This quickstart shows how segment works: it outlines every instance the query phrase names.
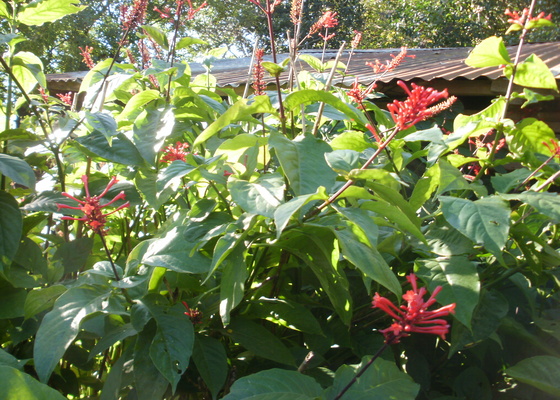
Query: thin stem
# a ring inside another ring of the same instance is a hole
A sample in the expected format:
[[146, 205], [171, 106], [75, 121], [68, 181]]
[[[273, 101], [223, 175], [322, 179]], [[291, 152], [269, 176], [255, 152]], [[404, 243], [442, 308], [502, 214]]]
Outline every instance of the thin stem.
[[[319, 206], [310, 212], [306, 217], [308, 219], [317, 214], [321, 211], [326, 207], [331, 204], [347, 189], [356, 182], [352, 180], [349, 180], [334, 194]], [[367, 168], [378, 156], [385, 148], [390, 142], [397, 134], [400, 130], [396, 127], [393, 131], [387, 138], [384, 142], [380, 144], [378, 148], [375, 152], [364, 164], [359, 170], [363, 170]]]
[[120, 281], [120, 278], [116, 269], [116, 267], [113, 261], [111, 253], [106, 243], [104, 236], [100, 233], [99, 234], [100, 238], [112, 268], [115, 278], [116, 281]]
[[559, 170], [550, 177], [541, 185], [534, 190], [537, 191], [537, 192], [543, 190], [545, 187], [554, 182], [554, 180], [560, 176], [560, 170]]
[[333, 400], [337, 400], [341, 399], [344, 394], [354, 385], [359, 377], [364, 374], [367, 370], [380, 355], [388, 348], [389, 344], [388, 342], [385, 342], [379, 349], [372, 357], [359, 371], [352, 379], [337, 395]]
[[[338, 62], [342, 54], [343, 50], [345, 46], [345, 42], [343, 42], [336, 56], [334, 63], [327, 80], [324, 90], [327, 91], [329, 90], [335, 73]], [[321, 101], [319, 108], [316, 118], [314, 126], [312, 132], [312, 136], [316, 136], [320, 124], [320, 120], [324, 111], [325, 103]]]

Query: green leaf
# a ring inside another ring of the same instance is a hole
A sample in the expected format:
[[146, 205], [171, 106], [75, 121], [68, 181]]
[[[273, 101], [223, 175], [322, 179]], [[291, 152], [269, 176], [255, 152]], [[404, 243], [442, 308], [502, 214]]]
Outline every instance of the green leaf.
[[159, 98], [161, 96], [157, 90], [145, 90], [134, 95], [127, 103], [125, 107], [119, 115], [116, 122], [125, 121], [131, 117], [138, 115], [145, 105], [150, 102]]
[[224, 128], [230, 124], [253, 119], [252, 118], [252, 114], [261, 113], [266, 113], [276, 115], [277, 113], [270, 102], [270, 98], [267, 96], [256, 96], [251, 102], [247, 99], [241, 99], [234, 104], [223, 114], [205, 129], [196, 139], [193, 144], [193, 147], [201, 144], [219, 132]]
[[257, 300], [253, 300], [250, 304], [249, 309], [249, 314], [261, 319], [265, 319], [275, 324], [295, 330], [312, 334], [322, 335], [323, 333], [320, 324], [310, 310], [303, 305], [295, 301], [284, 299], [278, 299], [261, 297]]
[[156, 109], [153, 107], [144, 107], [144, 110], [139, 114], [134, 123], [133, 130], [133, 140], [137, 150], [148, 164], [155, 166], [157, 154], [157, 152], [162, 145], [165, 139], [172, 133], [175, 122], [173, 112], [171, 108], [162, 108]]
[[98, 156], [107, 160], [127, 165], [140, 166], [144, 164], [143, 158], [134, 145], [124, 134], [120, 133], [113, 138], [111, 147], [102, 133], [96, 131], [86, 136], [80, 137], [75, 139], [80, 145], [84, 147], [86, 152], [90, 152]]
[[549, 149], [544, 143], [549, 144], [551, 140], [556, 140], [554, 132], [545, 122], [532, 118], [526, 118], [517, 124], [515, 128], [508, 134], [506, 134], [506, 138], [510, 151], [520, 158], [526, 158], [534, 153], [540, 153], [546, 155], [551, 155], [551, 151]]
[[270, 369], [247, 376], [241, 378], [234, 382], [229, 394], [224, 397], [223, 400], [291, 400], [311, 400], [318, 399], [321, 395], [323, 390], [319, 384], [312, 378], [295, 371], [291, 371], [280, 369]]
[[324, 187], [319, 187], [316, 193], [296, 197], [278, 207], [274, 213], [274, 219], [278, 238], [280, 237], [282, 232], [289, 222], [293, 215], [299, 211], [303, 207], [309, 203], [316, 200], [326, 200], [328, 197], [325, 191]]
[[30, 291], [25, 300], [24, 307], [24, 314], [26, 319], [30, 318], [43, 311], [50, 309], [58, 298], [68, 289], [61, 285], [55, 285], [49, 287], [41, 288], [36, 290]]
[[4, 154], [0, 154], [0, 174], [1, 174], [9, 178], [14, 182], [25, 186], [33, 190], [35, 189], [36, 180], [34, 172], [27, 162], [19, 158]]
[[516, 364], [516, 365], [505, 370], [506, 374], [523, 383], [525, 383], [554, 396], [560, 396], [560, 382], [558, 378], [558, 371], [560, 371], [560, 358], [556, 357], [555, 356], [537, 356], [525, 359]]
[[332, 151], [329, 145], [321, 140], [309, 135], [301, 135], [292, 140], [290, 140], [280, 134], [272, 132], [270, 136], [269, 141], [269, 145], [273, 148], [292, 189], [296, 196], [315, 193], [320, 186], [324, 186], [328, 192], [333, 187], [337, 174], [330, 168], [325, 159], [325, 154]]
[[44, 74], [42, 61], [35, 55], [29, 52], [18, 52], [12, 59], [12, 66], [11, 64], [12, 71], [15, 77], [28, 94], [38, 84], [45, 89], [47, 87], [46, 78]]
[[508, 200], [518, 200], [533, 207], [542, 214], [554, 220], [555, 224], [560, 222], [560, 197], [557, 193], [541, 192], [525, 191], [525, 192], [517, 194], [500, 195], [501, 198]]
[[212, 395], [212, 399], [217, 399], [218, 394], [224, 385], [228, 375], [228, 361], [224, 346], [220, 341], [211, 337], [198, 334], [195, 339], [192, 357], [198, 371]]
[[161, 47], [166, 51], [169, 51], [169, 43], [166, 34], [159, 29], [155, 27], [148, 25], [142, 25], [140, 28]]
[[9, 366], [0, 365], [0, 398], [7, 400], [18, 400], [22, 399], [29, 400], [64, 400], [67, 398], [62, 396], [58, 391], [36, 380], [29, 375], [23, 372]]
[[177, 184], [181, 182], [180, 178], [181, 178], [193, 171], [197, 168], [180, 160], [175, 160], [166, 168], [160, 171], [157, 177], [157, 194], [161, 195], [164, 190]]
[[276, 210], [282, 203], [285, 189], [284, 180], [280, 174], [273, 174], [271, 175], [265, 175], [253, 182], [249, 182], [230, 177], [227, 184], [233, 201], [243, 208], [247, 212], [273, 218]]
[[508, 301], [500, 292], [494, 291], [483, 290], [480, 297], [479, 303], [474, 310], [469, 328], [461, 324], [454, 324], [452, 329], [450, 341], [451, 341], [450, 354], [451, 355], [465, 348], [491, 337], [502, 323], [508, 312], [509, 306]]
[[341, 254], [353, 264], [367, 277], [384, 286], [399, 297], [402, 293], [400, 284], [397, 278], [387, 263], [375, 247], [371, 247], [364, 244], [357, 240], [353, 233], [348, 230], [333, 230], [340, 244], [341, 250]]
[[263, 61], [261, 64], [262, 66], [271, 76], [276, 77], [280, 76], [280, 75], [285, 69], [286, 68], [281, 65], [277, 64], [276, 63]]
[[77, 272], [84, 268], [92, 250], [93, 246], [93, 238], [82, 237], [72, 241], [66, 242], [58, 248], [53, 257], [53, 261], [57, 260], [61, 260], [65, 270], [65, 273]]
[[442, 290], [437, 297], [438, 303], [444, 305], [456, 303], [455, 317], [464, 325], [470, 328], [473, 312], [478, 303], [481, 285], [478, 276], [476, 264], [468, 260], [466, 257], [457, 256], [448, 258], [440, 258], [432, 260], [424, 260], [417, 262], [416, 267], [418, 276], [428, 283], [428, 289], [431, 293], [438, 286], [442, 286]]
[[372, 143], [366, 136], [364, 132], [352, 131], [345, 131], [340, 134], [334, 137], [332, 141], [330, 141], [330, 145], [333, 150], [353, 150], [358, 152], [362, 152], [372, 147]]
[[[151, 400], [163, 398], [165, 393], [169, 387], [169, 383], [156, 366], [151, 356], [151, 344], [154, 338], [156, 329], [156, 324], [150, 323], [146, 327], [138, 336], [135, 344], [133, 361], [134, 387], [136, 390], [136, 394], [139, 400]], [[144, 304], [140, 302], [136, 304]]]
[[[137, 175], [135, 181], [137, 187], [143, 195], [147, 202], [153, 209], [157, 210], [170, 199], [170, 197], [176, 193], [176, 189], [170, 184], [166, 186], [165, 180], [160, 181], [158, 176], [155, 171], [144, 171], [145, 177], [140, 174]], [[186, 164], [181, 161], [176, 161], [173, 163], [173, 172], [179, 169], [179, 163]], [[164, 171], [159, 175], [163, 175], [163, 179], [167, 179], [166, 171]], [[178, 171], [177, 175], [181, 174]], [[170, 178], [171, 181], [174, 178]], [[166, 187], [163, 189], [160, 187]]]
[[17, 202], [11, 195], [4, 191], [0, 191], [0, 266], [9, 266], [10, 262], [16, 254], [18, 250], [20, 239], [22, 234], [23, 222], [22, 216]]
[[491, 67], [507, 64], [511, 64], [511, 60], [502, 38], [493, 36], [484, 40], [473, 49], [465, 61], [466, 64], [474, 68]]
[[18, 318], [24, 316], [24, 305], [26, 298], [28, 292], [24, 289], [19, 289], [13, 288], [3, 287], [0, 296], [0, 320], [5, 319]]
[[502, 251], [508, 238], [509, 227], [511, 223], [509, 206], [503, 200], [496, 196], [487, 197], [474, 201], [458, 198], [444, 196], [440, 196], [443, 214], [449, 224], [479, 245], [482, 245], [489, 251], [499, 259], [502, 259]]
[[19, 128], [15, 129], [9, 129], [4, 131], [0, 133], [0, 141], [13, 140], [33, 141], [40, 140], [37, 135], [24, 129]]
[[209, 272], [211, 262], [209, 258], [194, 249], [199, 245], [195, 242], [191, 242], [186, 239], [185, 234], [187, 229], [186, 225], [172, 229], [160, 238], [151, 241], [147, 249], [142, 258], [142, 263], [148, 265], [156, 267], [164, 267], [173, 271], [194, 274]]
[[90, 352], [89, 357], [90, 360], [96, 356], [96, 355], [100, 354], [116, 343], [121, 342], [128, 337], [135, 335], [138, 333], [131, 323], [127, 323], [116, 327], [107, 332], [96, 344]]
[[155, 302], [156, 296], [152, 295], [148, 295], [148, 297], [144, 297], [140, 302], [144, 304], [149, 310], [157, 324], [157, 330], [150, 347], [150, 356], [155, 366], [171, 385], [174, 393], [181, 376], [188, 367], [194, 343], [194, 329], [188, 317], [184, 314], [185, 310], [182, 304], [177, 304], [173, 307], [161, 306]]
[[492, 185], [497, 192], [502, 193], [506, 193], [521, 184], [524, 180], [530, 176], [532, 172], [526, 168], [520, 168], [505, 174], [497, 174], [491, 177], [491, 181]]
[[[539, 57], [534, 54], [532, 54], [524, 61], [518, 64], [515, 71], [514, 83], [521, 86], [525, 86], [534, 88], [549, 89], [556, 91], [558, 91], [558, 86], [555, 77], [546, 64]], [[504, 72], [507, 78], [510, 79], [513, 73], [513, 66], [507, 66]]]
[[541, 101], [549, 101], [554, 100], [554, 95], [543, 95], [539, 93], [533, 91], [526, 88], [524, 88], [522, 94], [514, 92], [512, 94], [512, 99], [519, 98], [526, 100], [521, 106], [521, 110], [529, 105], [537, 103]]
[[237, 246], [226, 257], [222, 262], [222, 276], [220, 284], [220, 303], [219, 310], [222, 323], [225, 325], [229, 324], [231, 311], [241, 302], [245, 294], [245, 282], [249, 275], [246, 262], [244, 258], [244, 253], [245, 249], [241, 246]]
[[110, 145], [112, 144], [112, 137], [117, 135], [117, 124], [113, 117], [106, 113], [93, 113], [86, 111], [86, 120], [89, 125], [95, 130], [102, 133], [105, 137]]
[[[378, 358], [373, 363], [355, 382], [341, 399], [347, 400], [379, 400], [394, 399], [405, 400], [414, 400], [420, 389], [420, 385], [416, 384], [410, 376], [400, 370], [393, 362]], [[332, 400], [356, 375], [370, 359], [370, 357], [364, 357], [361, 364], [357, 365], [344, 365], [337, 370], [333, 384], [328, 390], [326, 394], [326, 400]]]
[[298, 54], [298, 59], [304, 61], [316, 71], [319, 72], [324, 72], [325, 69], [323, 64], [320, 59], [311, 55], [307, 54], [300, 54], [299, 56]]
[[45, 0], [33, 2], [23, 8], [23, 9], [18, 15], [18, 21], [26, 25], [39, 26], [47, 22], [53, 22], [67, 15], [76, 13], [86, 8], [86, 6], [78, 6], [79, 2], [78, 0]]
[[188, 47], [192, 46], [194, 44], [198, 44], [205, 45], [208, 43], [205, 41], [197, 38], [185, 37], [186, 38], [182, 38], [177, 42], [176, 46], [176, 50], [179, 50]]
[[47, 382], [53, 370], [79, 332], [81, 321], [90, 314], [102, 310], [102, 304], [110, 293], [107, 289], [85, 285], [71, 288], [59, 297], [54, 304], [53, 310], [46, 314], [39, 328], [34, 345], [35, 368], [39, 377], [42, 382]]
[[347, 104], [340, 99], [329, 92], [320, 90], [305, 89], [303, 90], [296, 91], [287, 96], [284, 102], [284, 106], [287, 112], [290, 111], [294, 111], [304, 104], [310, 104], [320, 102], [322, 102], [330, 105], [337, 109], [346, 115], [349, 119], [363, 127], [368, 123], [366, 117], [354, 107]]

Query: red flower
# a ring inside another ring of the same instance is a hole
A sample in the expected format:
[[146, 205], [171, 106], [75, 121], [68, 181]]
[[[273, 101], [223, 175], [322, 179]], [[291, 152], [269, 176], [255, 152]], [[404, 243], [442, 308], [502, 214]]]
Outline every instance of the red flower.
[[372, 67], [374, 73], [376, 74], [388, 72], [392, 71], [404, 61], [405, 57], [415, 58], [415, 55], [407, 55], [407, 47], [401, 47], [401, 52], [397, 55], [389, 54], [393, 58], [384, 64], [377, 59], [373, 62], [366, 62], [365, 65]]
[[362, 39], [362, 33], [356, 30], [353, 31], [353, 32], [355, 36], [351, 42], [351, 47], [352, 49], [356, 49], [360, 43]]
[[544, 146], [545, 145], [547, 147], [554, 157], [558, 157], [560, 161], [560, 147], [559, 142], [553, 139], [550, 139], [551, 146], [546, 142], [542, 142]]
[[132, 7], [125, 5], [121, 6], [120, 10], [123, 27], [126, 30], [133, 30], [138, 26], [144, 23], [145, 18], [146, 14], [146, 10], [148, 5], [148, 0], [134, 0]]
[[433, 116], [447, 108], [457, 99], [452, 96], [448, 102], [429, 108], [428, 107], [440, 100], [448, 98], [448, 93], [446, 88], [441, 93], [434, 89], [415, 85], [417, 84], [411, 83], [412, 90], [409, 89], [404, 82], [398, 80], [397, 84], [408, 94], [408, 98], [404, 101], [400, 101], [396, 100], [387, 106], [397, 126], [400, 130], [408, 129], [417, 123]]
[[264, 51], [263, 49], [257, 49], [255, 52], [255, 62], [253, 68], [253, 82], [252, 87], [256, 96], [265, 94], [266, 84], [264, 80], [265, 71], [263, 66], [262, 66]]
[[336, 18], [337, 12], [327, 11], [319, 19], [319, 20], [312, 25], [308, 34], [307, 37], [309, 37], [318, 32], [322, 29], [326, 29], [335, 27], [338, 23], [338, 19]]
[[190, 153], [185, 150], [191, 146], [186, 142], [182, 143], [178, 141], [175, 146], [169, 145], [163, 150], [164, 154], [160, 161], [162, 162], [166, 162], [170, 163], [177, 160], [185, 161], [185, 157]]
[[191, 309], [185, 301], [182, 301], [182, 303], [185, 307], [187, 310], [184, 314], [188, 316], [191, 320], [193, 324], [198, 324], [202, 323], [202, 312], [195, 308], [196, 309]]
[[80, 200], [65, 192], [62, 195], [78, 202], [81, 206], [76, 207], [63, 204], [57, 204], [59, 209], [64, 208], [83, 211], [84, 217], [78, 218], [65, 216], [61, 218], [64, 220], [74, 220], [83, 221], [96, 233], [102, 235], [106, 232], [103, 229], [106, 223], [106, 217], [124, 208], [129, 207], [129, 201], [108, 213], [103, 213], [102, 209], [112, 204], [118, 200], [125, 199], [125, 193], [122, 191], [110, 201], [102, 205], [100, 204], [100, 200], [105, 196], [112, 186], [113, 186], [118, 182], [116, 177], [112, 177], [107, 186], [100, 195], [91, 196], [89, 192], [88, 181], [88, 175], [83, 175], [81, 179], [84, 184], [86, 195], [85, 200]]
[[356, 102], [360, 104], [360, 108], [362, 107], [361, 104], [366, 97], [376, 88], [376, 84], [370, 85], [366, 88], [362, 88], [359, 82], [357, 77], [355, 77], [355, 80], [351, 89], [347, 92], [348, 96], [355, 100]]
[[202, 9], [206, 7], [208, 4], [205, 0], [199, 7], [195, 8], [192, 5], [191, 0], [187, 0], [189, 7], [187, 13], [187, 19], [190, 20], [194, 19], [195, 15]]
[[455, 308], [455, 303], [450, 304], [429, 312], [427, 309], [436, 302], [435, 296], [442, 290], [441, 286], [436, 287], [432, 294], [426, 302], [423, 298], [427, 291], [425, 287], [418, 289], [416, 274], [409, 274], [406, 279], [412, 284], [412, 289], [402, 296], [408, 305], [395, 306], [389, 299], [380, 296], [377, 292], [372, 300], [373, 307], [380, 308], [394, 319], [394, 323], [390, 327], [379, 331], [384, 335], [386, 343], [393, 344], [399, 342], [402, 337], [410, 336], [410, 332], [436, 334], [445, 340], [445, 336], [449, 331], [450, 325], [442, 318], [454, 312]]
[[65, 94], [56, 94], [57, 97], [64, 103], [71, 106], [72, 105], [73, 97], [73, 93], [71, 92], [69, 92]]
[[95, 64], [91, 56], [91, 55], [93, 51], [93, 47], [87, 46], [84, 47], [86, 48], [79, 47], [80, 51], [81, 56], [82, 55], [84, 63], [88, 66], [89, 69], [93, 69], [95, 65]]

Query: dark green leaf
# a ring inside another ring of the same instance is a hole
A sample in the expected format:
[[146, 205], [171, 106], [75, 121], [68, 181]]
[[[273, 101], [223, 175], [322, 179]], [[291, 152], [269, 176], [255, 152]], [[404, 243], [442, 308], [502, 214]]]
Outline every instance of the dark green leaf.
[[324, 187], [329, 191], [334, 185], [337, 174], [330, 168], [325, 159], [325, 153], [332, 151], [329, 145], [322, 141], [310, 135], [300, 135], [292, 141], [279, 134], [275, 133], [271, 133], [269, 140], [269, 145], [273, 148], [292, 189], [296, 196], [315, 193], [320, 186]]
[[2, 265], [8, 266], [11, 260], [17, 253], [22, 232], [23, 222], [22, 216], [17, 202], [11, 195], [4, 191], [0, 191], [0, 266]]
[[117, 124], [113, 117], [109, 114], [103, 113], [94, 113], [86, 112], [86, 119], [88, 124], [95, 130], [102, 133], [105, 137], [110, 145], [112, 144], [112, 137], [117, 135]]
[[162, 237], [151, 241], [148, 248], [142, 258], [142, 263], [148, 265], [158, 267], [164, 267], [171, 270], [179, 272], [185, 272], [195, 274], [209, 272], [211, 262], [209, 258], [196, 251], [197, 243], [185, 240], [185, 232], [188, 227], [182, 226], [183, 227], [173, 228]]
[[277, 237], [279, 237], [293, 215], [310, 202], [316, 200], [326, 200], [328, 197], [325, 191], [324, 187], [319, 187], [316, 193], [296, 197], [278, 207], [274, 213], [274, 218], [277, 231]]
[[166, 137], [171, 134], [175, 123], [173, 113], [171, 109], [155, 109], [152, 107], [144, 107], [144, 110], [138, 116], [134, 122], [133, 131], [133, 140], [137, 150], [148, 164], [155, 166], [157, 152], [163, 143]]
[[247, 212], [273, 218], [276, 210], [281, 204], [283, 200], [285, 187], [283, 177], [277, 174], [266, 175], [253, 182], [249, 182], [230, 177], [228, 181], [228, 187], [233, 200]]
[[[414, 400], [420, 388], [420, 386], [414, 382], [410, 376], [403, 372], [392, 362], [379, 358], [357, 379], [355, 384], [350, 388], [342, 398], [345, 400], [385, 400], [393, 398], [400, 400]], [[344, 365], [337, 370], [332, 387], [327, 390], [326, 397], [327, 400], [334, 399], [337, 394], [353, 379], [358, 371], [369, 361], [369, 357], [364, 357], [361, 364], [357, 365]]]
[[59, 247], [53, 257], [53, 260], [61, 260], [66, 273], [76, 272], [81, 270], [86, 264], [88, 257], [89, 257], [93, 247], [93, 239], [85, 237], [68, 242], [66, 242]]
[[196, 335], [194, 345], [192, 357], [198, 371], [212, 394], [212, 399], [217, 399], [218, 394], [224, 385], [228, 374], [228, 361], [224, 346], [220, 341], [208, 336]]
[[174, 307], [162, 306], [155, 302], [155, 296], [144, 297], [142, 302], [149, 310], [157, 324], [157, 330], [150, 347], [150, 356], [155, 366], [171, 385], [174, 393], [178, 382], [182, 375], [188, 367], [192, 352], [194, 341], [194, 330], [191, 322], [188, 317], [184, 314], [185, 310], [182, 304], [176, 304]]
[[29, 292], [25, 300], [24, 309], [25, 318], [30, 318], [41, 312], [49, 309], [53, 306], [55, 301], [68, 289], [61, 285], [54, 285]]
[[229, 394], [222, 399], [225, 400], [291, 400], [311, 400], [319, 398], [322, 393], [322, 388], [314, 379], [298, 372], [279, 369], [269, 369], [241, 378], [234, 383]]
[[76, 141], [86, 149], [98, 156], [107, 160], [127, 165], [140, 166], [144, 164], [144, 160], [134, 145], [125, 135], [121, 133], [113, 137], [112, 143], [110, 146], [105, 137], [102, 133], [96, 131], [86, 136], [76, 138]]
[[240, 303], [244, 296], [245, 292], [245, 283], [249, 274], [244, 257], [244, 247], [238, 246], [222, 261], [222, 277], [220, 285], [220, 305], [219, 310], [223, 325], [229, 324], [230, 320], [230, 312]]
[[149, 324], [138, 336], [135, 345], [133, 363], [133, 368], [136, 394], [139, 400], [147, 400], [162, 399], [170, 384], [156, 366], [151, 356], [151, 344], [155, 334], [156, 329], [155, 324]]
[[499, 195], [506, 200], [518, 200], [531, 206], [544, 215], [554, 220], [556, 223], [560, 222], [560, 197], [558, 193], [540, 192], [527, 191], [517, 194]]
[[24, 160], [4, 154], [0, 154], [0, 174], [4, 175], [9, 178], [14, 182], [25, 186], [33, 190], [35, 189], [36, 178], [32, 169]]
[[456, 303], [455, 316], [461, 323], [470, 328], [473, 312], [479, 301], [480, 285], [476, 264], [470, 261], [465, 257], [458, 256], [445, 259], [441, 258], [430, 260], [423, 260], [417, 263], [417, 272], [418, 276], [428, 283], [428, 288], [431, 293], [438, 286], [442, 286], [442, 290], [437, 297], [438, 303], [444, 305]]
[[5, 319], [18, 318], [24, 316], [24, 305], [26, 298], [28, 292], [24, 289], [5, 288], [0, 293], [0, 320]]
[[27, 374], [9, 366], [0, 365], [0, 398], [7, 400], [63, 400], [67, 399], [58, 392], [58, 391], [46, 385], [39, 382]]
[[507, 240], [510, 224], [510, 210], [507, 204], [498, 197], [487, 197], [474, 201], [458, 198], [444, 196], [440, 196], [444, 216], [451, 225], [476, 243], [482, 245], [499, 259], [503, 258], [501, 252]]
[[273, 323], [296, 330], [312, 334], [322, 335], [322, 330], [320, 324], [308, 308], [298, 302], [284, 299], [277, 299], [261, 297], [257, 300], [252, 301], [250, 305], [250, 315], [255, 316], [261, 319], [265, 319]]
[[505, 370], [505, 373], [519, 381], [530, 385], [538, 389], [554, 396], [560, 396], [560, 382], [558, 378], [558, 371], [560, 371], [560, 358], [549, 356], [535, 356], [521, 361], [514, 366]]
[[295, 360], [288, 348], [273, 334], [261, 325], [244, 318], [237, 317], [232, 319], [231, 323], [227, 326], [227, 331], [234, 341], [238, 343], [256, 356], [272, 360], [286, 365], [295, 366]]
[[56, 300], [52, 311], [46, 314], [39, 328], [34, 345], [35, 368], [39, 377], [42, 382], [47, 382], [53, 370], [79, 332], [81, 322], [87, 315], [102, 310], [102, 304], [109, 294], [108, 290], [85, 285], [69, 289]]

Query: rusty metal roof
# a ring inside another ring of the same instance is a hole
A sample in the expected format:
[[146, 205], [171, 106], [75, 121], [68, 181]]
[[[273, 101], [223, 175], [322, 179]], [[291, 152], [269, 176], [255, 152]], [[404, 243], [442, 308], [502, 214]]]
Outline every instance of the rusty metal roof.
[[[383, 63], [391, 59], [391, 54], [396, 55], [401, 49], [356, 50], [353, 54], [346, 74], [358, 77], [359, 83], [368, 84], [375, 80], [386, 83], [396, 79], [406, 81], [417, 80], [430, 81], [436, 79], [442, 79], [450, 81], [459, 78], [471, 80], [482, 78], [493, 80], [503, 76], [503, 71], [498, 67], [482, 68], [473, 68], [468, 66], [463, 62], [473, 48], [438, 48], [434, 49], [408, 49], [407, 55], [413, 55], [414, 58], [405, 58], [401, 65], [393, 71], [382, 76], [374, 74], [371, 67], [366, 66], [365, 62], [373, 62], [377, 59]], [[250, 68], [251, 64], [251, 57], [216, 60], [210, 72], [217, 78], [218, 87], [237, 87], [251, 80]], [[521, 60], [533, 53], [540, 57], [551, 69], [556, 78], [560, 80], [560, 42], [525, 44], [522, 49]], [[67, 82], [80, 82], [87, 72], [71, 72], [73, 73], [51, 74], [47, 75], [47, 81], [60, 83]], [[193, 76], [206, 72], [203, 66], [199, 63], [190, 63]], [[334, 59], [336, 55], [336, 50], [328, 50], [324, 55], [325, 60]], [[321, 49], [301, 52], [321, 58], [322, 53]], [[298, 69], [312, 70], [306, 62], [298, 61]], [[345, 51], [340, 59], [342, 63], [347, 63], [350, 51]], [[285, 84], [288, 79], [288, 73], [284, 72], [280, 77], [281, 84]], [[511, 46], [507, 48], [513, 60], [517, 46]], [[282, 62], [289, 55], [281, 53], [278, 57], [278, 62]], [[343, 85], [350, 85], [354, 78], [344, 78]], [[333, 85], [342, 83], [342, 77], [334, 78]], [[275, 81], [269, 77], [265, 79], [269, 84]], [[272, 61], [270, 56], [265, 56], [265, 61]]]

